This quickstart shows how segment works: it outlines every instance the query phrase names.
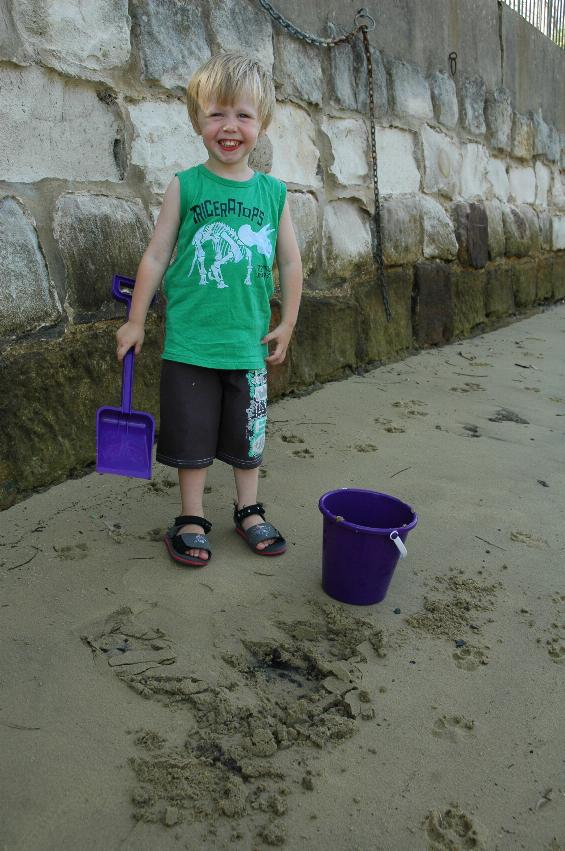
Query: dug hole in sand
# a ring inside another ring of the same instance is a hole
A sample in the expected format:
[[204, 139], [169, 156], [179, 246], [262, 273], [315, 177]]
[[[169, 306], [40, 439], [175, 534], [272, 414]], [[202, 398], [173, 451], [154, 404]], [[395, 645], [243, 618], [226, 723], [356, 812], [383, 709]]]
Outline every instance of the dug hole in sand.
[[[91, 474], [34, 495], [0, 515], [1, 745], [0, 846], [4, 851], [146, 851], [158, 849], [334, 849], [338, 851], [480, 849], [565, 849], [562, 700], [565, 651], [562, 512], [565, 397], [565, 306], [560, 306], [483, 336], [434, 350], [269, 406], [269, 436], [260, 492], [270, 519], [290, 541], [287, 555], [273, 560], [254, 556], [232, 530], [232, 472], [219, 462], [210, 469], [205, 511], [212, 523], [213, 561], [204, 569], [181, 569], [168, 558], [161, 537], [179, 509], [173, 471], [156, 464], [152, 482]], [[339, 487], [366, 488], [394, 495], [412, 505], [420, 518], [382, 604], [352, 607], [328, 598], [321, 589], [322, 520], [317, 503], [323, 493]]]

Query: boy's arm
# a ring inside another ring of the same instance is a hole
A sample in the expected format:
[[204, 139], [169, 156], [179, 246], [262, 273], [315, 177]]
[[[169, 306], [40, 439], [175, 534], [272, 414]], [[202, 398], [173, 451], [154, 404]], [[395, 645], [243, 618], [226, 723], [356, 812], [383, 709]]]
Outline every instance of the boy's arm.
[[169, 264], [177, 239], [180, 220], [180, 185], [176, 176], [166, 190], [153, 235], [138, 268], [128, 321], [117, 330], [117, 356], [120, 362], [131, 347], [135, 346], [135, 354], [139, 354], [144, 340], [144, 328], [146, 316], [153, 297]]
[[273, 365], [282, 363], [285, 359], [287, 350], [297, 319], [301, 297], [303, 279], [301, 258], [293, 227], [288, 204], [286, 200], [279, 226], [276, 254], [282, 294], [282, 305], [281, 320], [278, 326], [263, 338], [262, 343], [275, 342], [275, 349], [266, 361]]

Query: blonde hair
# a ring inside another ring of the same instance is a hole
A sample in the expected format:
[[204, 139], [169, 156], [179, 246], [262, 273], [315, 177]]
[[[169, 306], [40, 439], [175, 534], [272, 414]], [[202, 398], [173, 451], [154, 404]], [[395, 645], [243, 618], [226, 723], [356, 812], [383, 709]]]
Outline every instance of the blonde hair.
[[250, 97], [256, 108], [262, 131], [266, 129], [272, 120], [275, 106], [275, 90], [271, 76], [259, 63], [244, 54], [236, 52], [224, 52], [213, 56], [197, 70], [190, 80], [187, 87], [187, 106], [190, 119], [195, 130], [199, 131], [198, 116], [198, 107], [204, 109], [213, 100], [223, 105], [232, 105], [239, 97]]

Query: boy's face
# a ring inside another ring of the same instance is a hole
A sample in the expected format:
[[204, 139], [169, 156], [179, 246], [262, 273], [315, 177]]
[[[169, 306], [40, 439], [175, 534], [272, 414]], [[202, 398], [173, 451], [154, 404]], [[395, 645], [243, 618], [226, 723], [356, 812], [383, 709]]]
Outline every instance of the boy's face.
[[209, 165], [216, 168], [224, 174], [237, 174], [247, 167], [247, 161], [261, 132], [261, 126], [255, 105], [250, 99], [240, 98], [231, 105], [220, 104], [211, 100], [204, 108], [198, 107], [198, 129], [209, 155]]

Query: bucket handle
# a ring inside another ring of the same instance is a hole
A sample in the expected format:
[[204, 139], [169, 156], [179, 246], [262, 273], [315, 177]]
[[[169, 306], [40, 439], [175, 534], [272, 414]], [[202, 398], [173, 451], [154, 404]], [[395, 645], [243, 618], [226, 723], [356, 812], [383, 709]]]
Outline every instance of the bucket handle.
[[394, 543], [398, 550], [400, 559], [404, 559], [407, 555], [407, 549], [398, 534], [398, 531], [394, 530], [396, 531], [391, 532], [389, 538]]

